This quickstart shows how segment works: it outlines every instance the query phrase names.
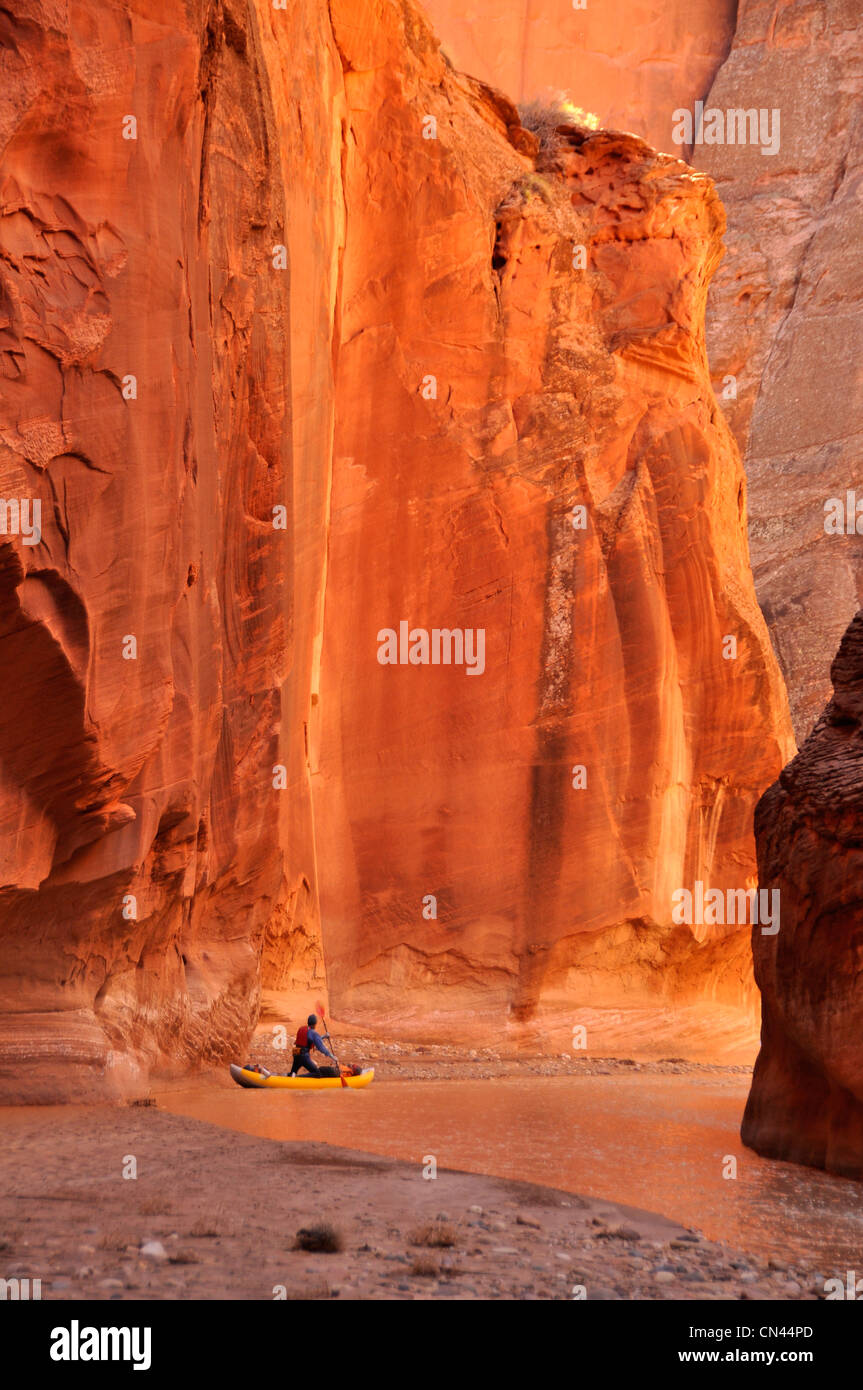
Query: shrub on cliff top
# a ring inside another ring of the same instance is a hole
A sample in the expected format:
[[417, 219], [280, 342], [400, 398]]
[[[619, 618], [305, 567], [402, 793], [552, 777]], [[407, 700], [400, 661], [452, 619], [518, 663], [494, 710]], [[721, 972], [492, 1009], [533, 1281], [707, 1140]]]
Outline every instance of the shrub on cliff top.
[[535, 99], [519, 106], [519, 115], [522, 126], [536, 135], [540, 143], [540, 149], [546, 154], [554, 154], [566, 143], [558, 128], [567, 125], [596, 130], [600, 124], [597, 116], [573, 104], [563, 92], [555, 96], [544, 99]]

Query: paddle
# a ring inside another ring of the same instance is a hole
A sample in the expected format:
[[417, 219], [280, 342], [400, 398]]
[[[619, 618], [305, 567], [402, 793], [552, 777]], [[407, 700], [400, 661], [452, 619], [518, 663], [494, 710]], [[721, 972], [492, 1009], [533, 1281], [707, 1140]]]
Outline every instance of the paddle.
[[[318, 1000], [316, 1007], [317, 1011], [321, 1018], [325, 1034], [329, 1037], [329, 1032], [327, 1026], [322, 1003]], [[342, 1088], [348, 1089], [347, 1082], [341, 1071], [341, 1065], [337, 1062], [339, 1070], [339, 1074]]]

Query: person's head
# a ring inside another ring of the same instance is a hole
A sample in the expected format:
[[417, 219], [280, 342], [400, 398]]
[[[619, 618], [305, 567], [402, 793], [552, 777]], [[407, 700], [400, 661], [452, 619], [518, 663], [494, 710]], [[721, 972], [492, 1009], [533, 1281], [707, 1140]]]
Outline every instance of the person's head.
[[317, 1020], [317, 1016], [313, 1013], [308, 1016], [307, 1023], [309, 1027], [315, 1027]]

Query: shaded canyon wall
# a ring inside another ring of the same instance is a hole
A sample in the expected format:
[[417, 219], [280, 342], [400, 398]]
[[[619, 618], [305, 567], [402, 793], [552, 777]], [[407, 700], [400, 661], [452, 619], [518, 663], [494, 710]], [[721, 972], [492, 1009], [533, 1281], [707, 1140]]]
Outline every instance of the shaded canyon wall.
[[863, 1029], [863, 992], [860, 985], [863, 950], [863, 610], [850, 624], [832, 666], [833, 696], [803, 748], [761, 799], [755, 815], [760, 883], [781, 895], [781, 930], [772, 937], [753, 931], [756, 976], [763, 998], [762, 1045], [742, 1126], [743, 1141], [767, 1156], [817, 1166], [858, 1179], [863, 1177], [863, 1069], [860, 1040]]

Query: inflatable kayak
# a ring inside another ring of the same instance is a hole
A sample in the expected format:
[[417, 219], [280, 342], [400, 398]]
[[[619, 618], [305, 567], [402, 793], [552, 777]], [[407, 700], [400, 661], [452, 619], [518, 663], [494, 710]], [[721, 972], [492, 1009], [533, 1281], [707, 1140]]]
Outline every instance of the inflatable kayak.
[[[253, 1088], [301, 1090], [334, 1089], [343, 1089], [341, 1080], [336, 1077], [316, 1077], [309, 1075], [294, 1076], [272, 1075], [266, 1076], [231, 1063], [230, 1072], [235, 1082], [243, 1088]], [[367, 1087], [375, 1077], [374, 1068], [367, 1068], [357, 1075], [345, 1077], [346, 1087], [353, 1089]]]

